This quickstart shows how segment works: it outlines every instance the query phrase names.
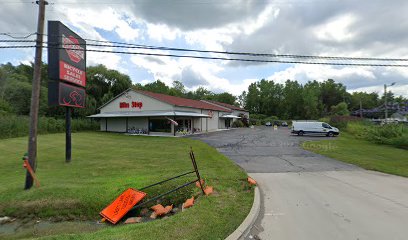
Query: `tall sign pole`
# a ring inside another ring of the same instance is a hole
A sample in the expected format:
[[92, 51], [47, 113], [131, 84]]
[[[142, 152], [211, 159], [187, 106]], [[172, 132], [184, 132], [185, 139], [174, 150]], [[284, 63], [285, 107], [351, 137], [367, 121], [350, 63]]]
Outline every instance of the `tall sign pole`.
[[71, 160], [71, 148], [72, 150], [71, 143], [71, 111], [70, 107], [65, 107], [66, 111], [66, 148], [66, 156], [65, 160], [68, 164]]
[[71, 120], [72, 108], [85, 108], [86, 88], [86, 41], [62, 23], [58, 21], [48, 21], [48, 75], [49, 79], [48, 86], [48, 102], [50, 106], [60, 106], [65, 108], [66, 116], [66, 134], [65, 163], [71, 162]]
[[[44, 29], [45, 7], [48, 3], [44, 0], [40, 0], [36, 2], [39, 6], [38, 21], [37, 29], [36, 46], [35, 55], [34, 70], [32, 86], [31, 102], [30, 111], [29, 137], [28, 144], [28, 161], [34, 172], [35, 172], [36, 168], [37, 142], [38, 119], [39, 103], [40, 90], [41, 76], [42, 54], [43, 36]], [[25, 189], [30, 189], [33, 184], [33, 179], [28, 170], [26, 176], [25, 185]]]

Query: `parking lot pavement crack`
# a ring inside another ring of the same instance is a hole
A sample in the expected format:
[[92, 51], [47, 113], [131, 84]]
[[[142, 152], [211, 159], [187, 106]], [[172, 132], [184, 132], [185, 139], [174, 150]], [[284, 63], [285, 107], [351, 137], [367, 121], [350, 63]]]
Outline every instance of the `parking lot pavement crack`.
[[299, 168], [304, 171], [307, 169], [305, 168], [304, 167], [293, 164], [292, 162], [282, 157], [276, 156], [278, 158], [286, 162], [290, 165], [294, 167]]

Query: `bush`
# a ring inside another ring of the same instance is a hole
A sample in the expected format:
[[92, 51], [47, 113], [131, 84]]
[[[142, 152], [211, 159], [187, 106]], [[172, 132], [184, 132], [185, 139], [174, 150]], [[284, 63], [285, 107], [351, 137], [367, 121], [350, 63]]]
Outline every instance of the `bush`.
[[357, 138], [366, 140], [374, 143], [381, 144], [385, 144], [390, 145], [401, 148], [408, 149], [408, 132], [405, 126], [401, 125], [390, 124], [382, 126], [372, 124], [371, 122], [359, 121], [361, 122], [350, 122], [347, 127], [347, 132], [351, 134]]
[[240, 128], [246, 126], [244, 124], [241, 120], [237, 120], [233, 122], [232, 125], [233, 128]]
[[398, 138], [402, 137], [403, 133], [403, 128], [397, 125], [387, 124], [389, 125], [379, 126], [375, 126], [369, 129], [367, 137], [368, 137], [368, 140], [378, 143], [386, 143], [390, 140], [394, 138]]
[[362, 119], [357, 117], [351, 116], [331, 116], [328, 123], [332, 126], [336, 127], [342, 130], [346, 130], [349, 122], [357, 122], [362, 120]]
[[[0, 115], [0, 139], [27, 136], [29, 131], [29, 116], [9, 115]], [[41, 134], [56, 133], [65, 131], [65, 119], [57, 119], [50, 117], [40, 117], [38, 125], [38, 133]], [[72, 119], [71, 123], [72, 131], [74, 132], [78, 131], [97, 130], [99, 129], [99, 124], [95, 121], [88, 119]]]

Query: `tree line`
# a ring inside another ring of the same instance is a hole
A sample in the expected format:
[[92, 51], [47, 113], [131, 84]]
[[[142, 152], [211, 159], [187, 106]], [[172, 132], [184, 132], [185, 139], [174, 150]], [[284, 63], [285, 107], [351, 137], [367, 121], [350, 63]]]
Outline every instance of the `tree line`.
[[[203, 87], [200, 87], [194, 91], [187, 91], [184, 85], [179, 81], [173, 81], [172, 86], [168, 86], [163, 82], [159, 80], [144, 85], [138, 84], [132, 84], [130, 77], [115, 70], [109, 69], [102, 65], [93, 66], [87, 67], [86, 77], [87, 81], [86, 88], [86, 107], [82, 109], [75, 109], [73, 112], [73, 118], [82, 118], [97, 113], [97, 108], [117, 95], [130, 88], [149, 91], [198, 100], [202, 99], [211, 100], [233, 104], [237, 104], [235, 96], [227, 92], [221, 93], [215, 93]], [[17, 66], [8, 63], [0, 65], [0, 115], [29, 115], [30, 107], [33, 70], [33, 65], [21, 64]], [[59, 107], [52, 107], [48, 106], [48, 81], [47, 64], [43, 64], [41, 69], [42, 73], [39, 116], [64, 117], [65, 112], [63, 108]]]
[[[283, 84], [270, 80], [263, 79], [249, 85], [248, 89], [237, 97], [227, 92], [215, 93], [201, 86], [193, 91], [188, 91], [181, 81], [174, 81], [170, 87], [160, 80], [143, 85], [139, 83], [133, 84], [129, 76], [101, 65], [87, 67], [86, 108], [73, 110], [73, 117], [80, 118], [97, 113], [97, 108], [127, 89], [131, 88], [199, 100], [201, 99], [217, 101], [243, 107], [255, 115], [272, 116], [282, 119], [315, 119], [333, 114], [345, 115], [360, 108], [360, 100], [363, 108], [368, 109], [377, 107], [384, 103], [384, 97], [376, 93], [356, 92], [350, 93], [346, 91], [346, 86], [331, 79], [322, 82], [310, 81], [305, 84], [301, 84], [295, 80], [288, 80]], [[21, 64], [17, 66], [8, 63], [0, 65], [0, 114], [29, 115], [29, 111], [31, 96], [31, 85], [33, 73], [33, 65]], [[65, 113], [64, 109], [60, 107], [48, 107], [48, 83], [47, 64], [42, 64], [42, 74], [39, 116], [63, 117]], [[408, 101], [408, 99], [401, 96], [396, 97], [390, 90], [387, 94], [387, 101], [402, 104]]]
[[[322, 82], [314, 81], [310, 81], [305, 84], [301, 84], [295, 80], [288, 80], [283, 84], [277, 83], [271, 80], [263, 79], [250, 85], [247, 91], [244, 91], [238, 98], [239, 103], [252, 113], [262, 116], [275, 116], [281, 119], [316, 119], [330, 115], [349, 115], [351, 111], [360, 110], [360, 101], [363, 109], [372, 109], [384, 104], [384, 96], [381, 96], [377, 93], [356, 92], [350, 93], [346, 91], [346, 86], [331, 79]], [[387, 101], [391, 103], [395, 103], [403, 105], [408, 103], [408, 99], [401, 96], [395, 97], [391, 91], [387, 91]], [[380, 116], [365, 116], [368, 117], [382, 117], [383, 113], [379, 113]]]

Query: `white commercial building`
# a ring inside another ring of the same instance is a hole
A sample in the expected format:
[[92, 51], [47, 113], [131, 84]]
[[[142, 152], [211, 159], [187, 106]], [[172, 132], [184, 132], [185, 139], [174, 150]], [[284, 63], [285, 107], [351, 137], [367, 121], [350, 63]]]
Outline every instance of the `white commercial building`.
[[214, 131], [231, 127], [232, 122], [242, 116], [249, 117], [249, 113], [245, 110], [235, 106], [223, 103], [201, 100], [201, 101], [144, 91], [138, 90], [128, 89], [109, 101], [99, 108], [100, 113], [88, 117], [100, 118], [100, 130], [110, 132], [123, 132], [153, 134], [176, 135]]

